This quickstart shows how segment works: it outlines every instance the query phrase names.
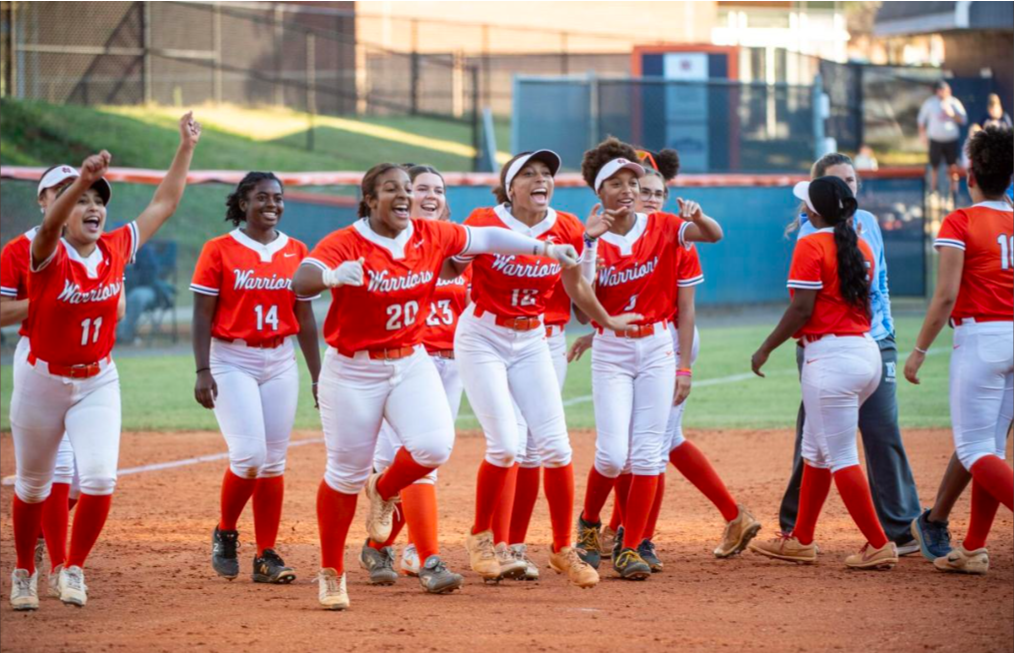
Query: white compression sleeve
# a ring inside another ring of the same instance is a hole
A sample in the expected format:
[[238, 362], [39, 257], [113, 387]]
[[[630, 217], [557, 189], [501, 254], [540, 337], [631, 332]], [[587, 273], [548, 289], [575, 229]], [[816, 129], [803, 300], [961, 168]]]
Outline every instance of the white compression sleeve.
[[469, 243], [459, 256], [471, 256], [489, 253], [523, 255], [545, 255], [546, 243], [524, 235], [516, 233], [508, 229], [496, 227], [466, 227], [470, 233]]
[[595, 280], [597, 265], [597, 241], [594, 241], [590, 244], [586, 241], [585, 247], [581, 262], [581, 273], [583, 278], [590, 284], [594, 284]]

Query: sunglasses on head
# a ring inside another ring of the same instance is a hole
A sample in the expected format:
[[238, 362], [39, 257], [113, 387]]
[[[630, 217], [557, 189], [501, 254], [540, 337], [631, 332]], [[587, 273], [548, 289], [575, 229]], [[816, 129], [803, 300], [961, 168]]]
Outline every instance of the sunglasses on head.
[[658, 167], [655, 161], [654, 156], [652, 152], [647, 150], [636, 150], [637, 157], [642, 163], [648, 165], [653, 169], [657, 171]]

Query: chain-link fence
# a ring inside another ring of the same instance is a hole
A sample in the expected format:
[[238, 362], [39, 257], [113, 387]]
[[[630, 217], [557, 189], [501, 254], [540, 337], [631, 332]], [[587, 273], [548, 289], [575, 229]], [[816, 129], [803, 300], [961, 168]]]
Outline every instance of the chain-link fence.
[[609, 135], [652, 149], [673, 148], [680, 152], [682, 170], [689, 172], [761, 172], [774, 170], [805, 171], [814, 158], [820, 137], [815, 128], [813, 87], [782, 84], [739, 83], [722, 80], [690, 82], [654, 78], [624, 79], [572, 78], [519, 78], [515, 85], [512, 150], [519, 151], [550, 147], [561, 154], [566, 168], [578, 170], [583, 152]]

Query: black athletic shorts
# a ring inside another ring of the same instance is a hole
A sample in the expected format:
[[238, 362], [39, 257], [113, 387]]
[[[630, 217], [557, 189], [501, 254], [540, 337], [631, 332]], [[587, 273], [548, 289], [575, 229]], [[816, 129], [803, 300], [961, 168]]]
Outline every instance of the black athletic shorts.
[[930, 140], [929, 155], [931, 166], [934, 168], [938, 168], [944, 159], [949, 167], [954, 165], [958, 162], [959, 148], [959, 141], [957, 140], [946, 142], [942, 142]]

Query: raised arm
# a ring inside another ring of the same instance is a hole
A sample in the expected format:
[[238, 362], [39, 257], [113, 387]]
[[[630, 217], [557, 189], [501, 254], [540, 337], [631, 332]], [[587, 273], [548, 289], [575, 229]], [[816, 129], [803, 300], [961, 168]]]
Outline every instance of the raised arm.
[[694, 201], [676, 198], [680, 209], [679, 217], [691, 223], [684, 231], [683, 238], [685, 242], [699, 242], [714, 243], [720, 241], [724, 235], [722, 228], [717, 221], [703, 213], [700, 204]]
[[89, 157], [83, 162], [80, 174], [58, 197], [50, 206], [45, 215], [42, 224], [32, 242], [31, 251], [31, 268], [36, 269], [51, 258], [55, 252], [60, 240], [64, 226], [69, 219], [76, 204], [81, 197], [92, 185], [106, 174], [112, 156], [104, 150], [98, 154]]
[[138, 248], [149, 240], [175, 212], [183, 195], [194, 151], [201, 135], [201, 124], [193, 120], [192, 112], [188, 112], [179, 121], [180, 143], [172, 163], [149, 204], [137, 218], [139, 238]]

